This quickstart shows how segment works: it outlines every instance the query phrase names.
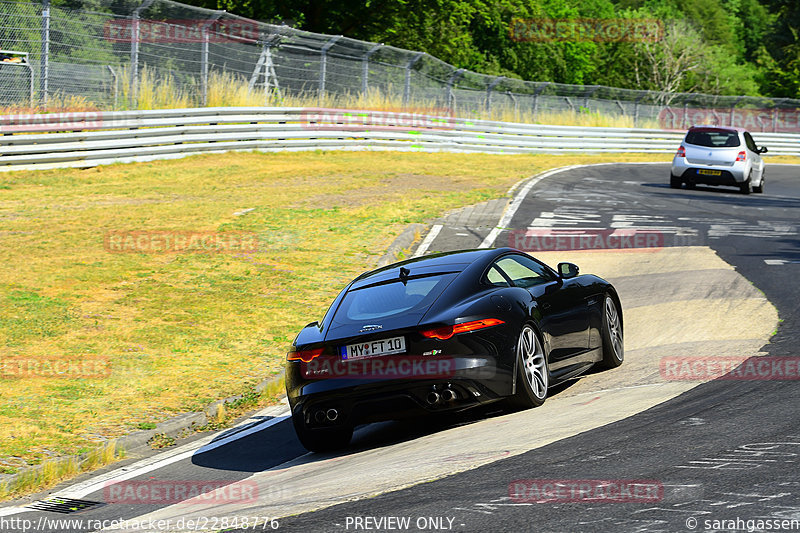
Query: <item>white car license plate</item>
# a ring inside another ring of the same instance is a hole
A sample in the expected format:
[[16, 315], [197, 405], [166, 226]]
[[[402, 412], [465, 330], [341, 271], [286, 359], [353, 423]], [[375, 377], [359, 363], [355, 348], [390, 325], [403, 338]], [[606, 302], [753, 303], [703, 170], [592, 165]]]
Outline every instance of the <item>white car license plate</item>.
[[405, 344], [405, 340], [403, 336], [402, 336], [343, 346], [340, 347], [340, 352], [342, 359], [347, 360], [386, 355], [405, 352], [406, 348]]

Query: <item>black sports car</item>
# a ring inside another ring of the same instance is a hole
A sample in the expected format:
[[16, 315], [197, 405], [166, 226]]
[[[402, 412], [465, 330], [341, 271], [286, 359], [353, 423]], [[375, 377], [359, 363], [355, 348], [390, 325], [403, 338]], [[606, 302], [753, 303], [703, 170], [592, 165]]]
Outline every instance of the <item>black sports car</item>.
[[623, 324], [620, 301], [612, 284], [596, 276], [579, 274], [577, 265], [559, 262], [557, 271], [521, 251], [505, 248], [442, 253], [404, 261], [362, 274], [341, 291], [321, 321], [308, 324], [297, 336], [287, 356], [286, 387], [294, 425], [301, 443], [312, 452], [346, 447], [357, 424], [437, 413], [457, 412], [500, 400], [517, 409], [542, 405], [551, 385], [583, 373], [597, 363], [608, 369], [619, 366], [623, 360]]

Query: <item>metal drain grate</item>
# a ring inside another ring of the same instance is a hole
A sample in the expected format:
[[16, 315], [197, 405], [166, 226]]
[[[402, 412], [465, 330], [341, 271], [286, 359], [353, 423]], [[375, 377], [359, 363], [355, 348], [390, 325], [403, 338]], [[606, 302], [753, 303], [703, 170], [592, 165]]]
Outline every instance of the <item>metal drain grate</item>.
[[53, 497], [35, 502], [25, 507], [33, 509], [64, 514], [68, 514], [78, 512], [90, 508], [102, 505], [104, 503], [85, 500]]

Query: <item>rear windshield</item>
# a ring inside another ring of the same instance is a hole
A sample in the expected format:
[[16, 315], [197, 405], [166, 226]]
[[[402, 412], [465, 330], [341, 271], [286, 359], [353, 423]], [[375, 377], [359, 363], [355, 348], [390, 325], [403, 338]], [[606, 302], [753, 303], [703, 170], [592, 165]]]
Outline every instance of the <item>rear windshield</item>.
[[692, 130], [688, 132], [685, 141], [686, 143], [706, 147], [738, 147], [740, 144], [738, 133], [734, 131], [719, 130], [713, 129], [700, 129], [696, 130]]
[[448, 273], [408, 279], [405, 283], [399, 280], [354, 290], [347, 293], [333, 318], [333, 324], [339, 325], [385, 318], [403, 314], [417, 314], [421, 317], [455, 277], [458, 273]]

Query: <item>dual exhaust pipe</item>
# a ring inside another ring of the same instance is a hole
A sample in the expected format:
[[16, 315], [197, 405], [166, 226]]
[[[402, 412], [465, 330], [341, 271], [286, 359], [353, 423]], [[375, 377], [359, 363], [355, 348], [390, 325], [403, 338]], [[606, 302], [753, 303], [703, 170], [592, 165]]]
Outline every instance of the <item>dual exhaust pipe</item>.
[[339, 418], [339, 414], [337, 409], [330, 408], [326, 410], [319, 410], [314, 413], [314, 418], [317, 423], [330, 422], [334, 422]]
[[440, 392], [442, 393], [436, 391], [435, 389], [427, 395], [426, 400], [428, 404], [432, 406], [442, 403], [449, 403], [457, 399], [458, 397], [457, 393], [453, 390], [449, 386]]
[[[454, 401], [458, 398], [458, 394], [448, 386], [440, 392], [437, 392], [435, 388], [427, 395], [426, 400], [428, 404], [432, 406], [442, 403], [449, 403]], [[336, 422], [339, 417], [338, 409], [330, 408], [326, 410], [322, 409], [318, 410], [314, 413], [314, 419], [316, 422], [321, 424], [327, 422], [331, 423]]]

